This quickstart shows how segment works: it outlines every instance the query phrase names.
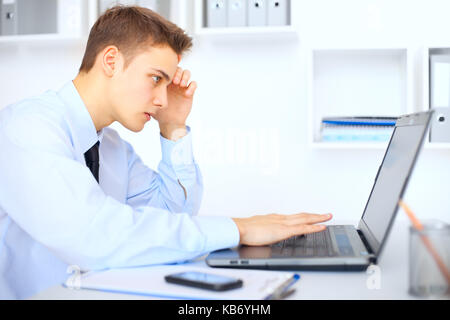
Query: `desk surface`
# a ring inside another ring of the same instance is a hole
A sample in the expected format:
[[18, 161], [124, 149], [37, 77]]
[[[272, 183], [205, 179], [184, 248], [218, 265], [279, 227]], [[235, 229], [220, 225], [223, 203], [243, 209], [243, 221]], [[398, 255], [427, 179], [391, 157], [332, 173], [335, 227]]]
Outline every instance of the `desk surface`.
[[[301, 277], [295, 293], [288, 299], [413, 299], [417, 299], [408, 293], [408, 222], [396, 220], [378, 265], [373, 271], [361, 272], [324, 272], [300, 271]], [[151, 297], [134, 295], [111, 293], [98, 291], [69, 289], [59, 285], [42, 291], [30, 299], [156, 299]], [[204, 264], [205, 269], [209, 267]]]

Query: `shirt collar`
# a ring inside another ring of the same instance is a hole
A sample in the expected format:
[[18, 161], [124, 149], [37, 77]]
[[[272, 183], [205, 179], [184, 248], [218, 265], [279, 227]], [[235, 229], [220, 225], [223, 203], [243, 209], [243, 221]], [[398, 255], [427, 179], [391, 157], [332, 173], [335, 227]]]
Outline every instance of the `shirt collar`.
[[63, 101], [67, 109], [69, 116], [69, 122], [71, 123], [73, 134], [78, 142], [78, 147], [80, 152], [84, 153], [88, 150], [98, 141], [102, 142], [103, 136], [103, 129], [97, 132], [94, 123], [81, 97], [72, 81], [68, 81], [58, 92], [58, 94]]

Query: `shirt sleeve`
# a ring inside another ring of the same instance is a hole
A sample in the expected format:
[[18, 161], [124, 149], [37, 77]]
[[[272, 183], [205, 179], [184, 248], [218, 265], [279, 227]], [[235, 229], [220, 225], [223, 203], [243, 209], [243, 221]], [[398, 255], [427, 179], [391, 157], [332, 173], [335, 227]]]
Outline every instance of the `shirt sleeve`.
[[68, 264], [78, 266], [83, 270], [95, 270], [107, 268], [137, 266], [185, 261], [202, 255], [213, 250], [236, 246], [239, 241], [239, 233], [237, 227], [229, 217], [193, 217], [187, 213], [175, 214], [161, 208], [146, 206], [134, 207], [121, 203], [103, 192], [87, 167], [76, 160], [70, 142], [70, 138], [55, 122], [36, 114], [29, 113], [10, 121], [0, 129], [0, 181], [4, 187], [0, 193], [0, 205], [17, 224], [34, 239], [47, 247]]
[[160, 136], [162, 155], [162, 160], [158, 167], [158, 172], [156, 172], [145, 165], [134, 151], [131, 145], [126, 142], [127, 151], [129, 179], [128, 188], [127, 203], [133, 207], [146, 206], [150, 206], [164, 209], [175, 213], [182, 212], [188, 213], [194, 215], [198, 213], [201, 202], [203, 190], [202, 176], [199, 167], [195, 162], [192, 149], [192, 140], [190, 127], [187, 127], [188, 134], [175, 142]]

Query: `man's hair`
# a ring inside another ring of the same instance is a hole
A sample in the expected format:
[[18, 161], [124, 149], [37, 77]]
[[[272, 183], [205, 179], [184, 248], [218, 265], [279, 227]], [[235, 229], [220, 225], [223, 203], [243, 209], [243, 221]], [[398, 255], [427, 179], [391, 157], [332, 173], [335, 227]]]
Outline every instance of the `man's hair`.
[[143, 51], [153, 46], [159, 46], [168, 45], [176, 54], [181, 55], [192, 47], [192, 38], [187, 35], [181, 28], [149, 9], [136, 6], [127, 6], [119, 5], [109, 9], [102, 15], [98, 19], [95, 23], [90, 32], [85, 52], [82, 63], [80, 67], [80, 72], [89, 72], [94, 65], [97, 55], [105, 48], [110, 45], [116, 46], [124, 56], [125, 60], [124, 69], [128, 66], [134, 57]]

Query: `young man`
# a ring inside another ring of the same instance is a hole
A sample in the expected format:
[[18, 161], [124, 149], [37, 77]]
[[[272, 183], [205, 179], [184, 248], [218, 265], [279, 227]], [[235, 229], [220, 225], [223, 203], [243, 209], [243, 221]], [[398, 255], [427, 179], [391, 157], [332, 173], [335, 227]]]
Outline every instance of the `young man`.
[[[200, 204], [202, 192], [202, 178], [192, 153], [190, 128], [186, 126], [197, 84], [190, 80], [190, 72], [178, 67], [182, 54], [192, 46], [191, 39], [179, 28], [150, 10], [137, 7], [115, 7], [104, 13], [92, 28], [79, 74], [58, 91], [49, 91], [35, 98], [27, 99], [3, 109], [0, 115], [0, 298], [25, 298], [53, 285], [65, 282], [68, 266], [73, 265], [85, 270], [180, 262], [191, 259], [211, 251], [243, 244], [252, 245], [265, 245], [299, 234], [321, 231], [326, 227], [314, 224], [329, 220], [331, 215], [300, 214], [288, 215], [270, 214], [248, 218], [196, 217]], [[161, 137], [162, 159], [156, 172], [146, 167], [127, 142], [108, 126], [116, 120], [131, 131], [139, 132], [152, 117], [159, 122]]]

